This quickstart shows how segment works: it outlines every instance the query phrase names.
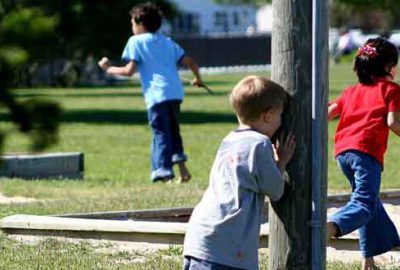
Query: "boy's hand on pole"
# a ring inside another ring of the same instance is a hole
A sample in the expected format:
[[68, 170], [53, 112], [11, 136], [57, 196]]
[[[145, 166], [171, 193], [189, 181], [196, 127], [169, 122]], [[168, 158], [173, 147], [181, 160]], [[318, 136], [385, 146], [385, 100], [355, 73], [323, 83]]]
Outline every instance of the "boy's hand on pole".
[[107, 57], [103, 57], [98, 63], [98, 65], [103, 71], [107, 71], [107, 70], [110, 65], [109, 59]]
[[282, 172], [284, 171], [287, 164], [290, 160], [295, 152], [296, 142], [294, 134], [291, 131], [285, 139], [284, 134], [282, 134], [275, 144], [275, 149], [274, 149], [276, 161], [279, 168]]

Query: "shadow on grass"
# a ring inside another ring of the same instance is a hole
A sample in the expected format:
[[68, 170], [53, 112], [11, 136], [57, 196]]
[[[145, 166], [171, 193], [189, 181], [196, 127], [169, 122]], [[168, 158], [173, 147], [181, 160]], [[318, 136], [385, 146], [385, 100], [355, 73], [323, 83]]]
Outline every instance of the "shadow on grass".
[[[90, 110], [71, 110], [63, 112], [60, 123], [77, 123], [100, 124], [105, 124], [109, 125], [116, 124], [148, 124], [147, 113], [145, 110], [106, 110], [92, 109]], [[236, 118], [233, 113], [219, 113], [195, 111], [182, 111], [180, 115], [180, 124], [193, 124], [216, 123], [236, 123]], [[11, 122], [9, 115], [5, 113], [0, 113], [0, 122]]]
[[[57, 93], [57, 91], [53, 91], [49, 94], [43, 93], [18, 93], [14, 96], [21, 98], [50, 98], [54, 97], [71, 98], [113, 98], [136, 97], [142, 97], [142, 93], [137, 91], [125, 92], [126, 90], [123, 92], [114, 92], [104, 93], [95, 91], [91, 92], [86, 91], [81, 93], [74, 91], [70, 93], [65, 92], [65, 91]], [[229, 91], [220, 91], [216, 92], [215, 90], [213, 94], [206, 93], [206, 90], [200, 88], [196, 88], [185, 93], [185, 96], [228, 96]]]

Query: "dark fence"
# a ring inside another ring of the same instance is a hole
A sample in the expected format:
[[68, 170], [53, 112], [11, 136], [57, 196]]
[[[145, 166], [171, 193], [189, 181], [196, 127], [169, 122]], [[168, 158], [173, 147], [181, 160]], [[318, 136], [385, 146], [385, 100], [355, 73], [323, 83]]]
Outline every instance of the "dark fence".
[[[242, 65], [262, 65], [271, 63], [271, 34], [242, 35], [222, 34], [220, 35], [196, 36], [173, 36], [172, 38], [184, 48], [188, 55], [192, 56], [201, 67], [237, 66]], [[50, 60], [41, 61], [37, 64], [20, 71], [18, 82], [18, 87], [49, 86], [61, 86], [90, 85], [108, 83], [113, 80], [105, 77], [103, 72], [97, 66], [97, 59], [89, 57], [84, 61], [77, 59], [72, 59], [54, 58]]]
[[263, 35], [243, 35], [239, 36], [229, 35], [207, 36], [176, 36], [171, 37], [186, 50], [187, 54], [193, 57], [200, 66], [205, 67], [225, 66], [246, 65], [252, 65], [271, 64], [271, 34], [265, 34]]

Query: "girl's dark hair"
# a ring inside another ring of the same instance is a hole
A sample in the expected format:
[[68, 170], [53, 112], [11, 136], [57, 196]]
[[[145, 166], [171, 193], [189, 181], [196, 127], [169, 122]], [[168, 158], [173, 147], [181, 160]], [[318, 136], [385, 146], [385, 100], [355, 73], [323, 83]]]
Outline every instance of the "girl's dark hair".
[[398, 52], [396, 46], [390, 42], [383, 38], [376, 38], [372, 39], [369, 39], [364, 46], [359, 49], [355, 60], [353, 69], [357, 74], [360, 83], [367, 84], [372, 84], [375, 80], [375, 79], [380, 77], [391, 76], [390, 71], [391, 68], [397, 65], [398, 61]]
[[129, 13], [131, 15], [137, 25], [138, 24], [143, 25], [146, 30], [152, 33], [156, 32], [161, 26], [162, 22], [162, 18], [160, 10], [157, 6], [150, 2], [140, 4], [133, 7]]

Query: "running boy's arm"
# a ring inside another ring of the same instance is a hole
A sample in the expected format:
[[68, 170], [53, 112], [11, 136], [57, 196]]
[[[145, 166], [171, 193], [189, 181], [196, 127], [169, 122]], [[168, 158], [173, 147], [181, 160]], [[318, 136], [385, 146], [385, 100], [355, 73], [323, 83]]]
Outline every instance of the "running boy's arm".
[[132, 60], [130, 61], [124, 66], [119, 67], [115, 66], [111, 66], [108, 58], [107, 57], [103, 57], [98, 63], [99, 67], [104, 71], [109, 74], [114, 75], [131, 76], [135, 73], [136, 69], [136, 65], [134, 61]]
[[196, 78], [192, 81], [192, 85], [197, 86], [202, 86], [203, 84], [203, 82], [201, 76], [199, 72], [199, 68], [197, 64], [192, 57], [186, 55], [181, 59], [180, 63], [181, 63], [189, 68], [192, 72], [195, 77]]
[[389, 112], [388, 115], [387, 120], [387, 124], [391, 131], [393, 131], [396, 135], [400, 136], [400, 111], [397, 111], [393, 112]]

